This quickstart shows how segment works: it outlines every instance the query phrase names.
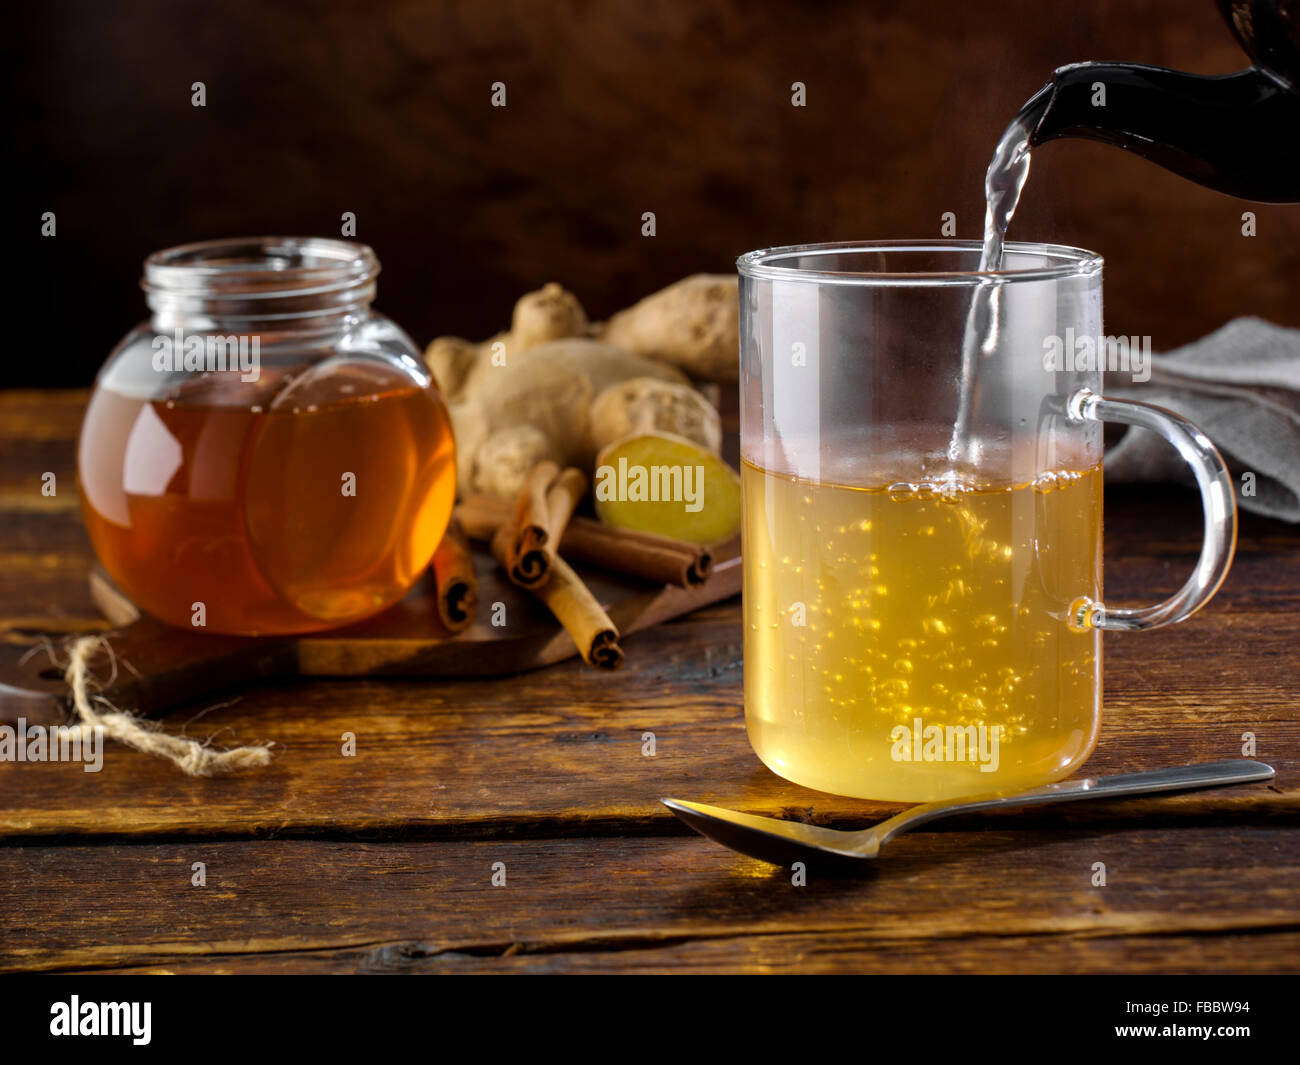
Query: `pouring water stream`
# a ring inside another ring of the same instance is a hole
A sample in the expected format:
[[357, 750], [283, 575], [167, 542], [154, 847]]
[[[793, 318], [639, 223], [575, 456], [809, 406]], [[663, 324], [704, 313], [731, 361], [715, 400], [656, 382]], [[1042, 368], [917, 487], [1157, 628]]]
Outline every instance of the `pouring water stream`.
[[[1047, 86], [1027, 102], [1000, 138], [985, 176], [986, 209], [982, 251], [978, 269], [981, 274], [1002, 269], [1006, 231], [1014, 214], [1031, 167], [1030, 137], [1051, 99], [1051, 87]], [[999, 340], [1000, 281], [984, 277], [974, 291], [962, 341], [958, 407], [947, 456], [955, 469], [973, 463], [971, 429], [977, 397], [980, 363], [996, 350]]]

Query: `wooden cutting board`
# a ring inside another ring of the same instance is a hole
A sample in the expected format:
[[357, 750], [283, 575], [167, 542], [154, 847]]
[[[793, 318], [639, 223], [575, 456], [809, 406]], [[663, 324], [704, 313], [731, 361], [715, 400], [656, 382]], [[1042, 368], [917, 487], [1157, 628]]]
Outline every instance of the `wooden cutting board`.
[[[378, 616], [354, 626], [304, 636], [247, 638], [212, 635], [174, 628], [138, 611], [100, 570], [91, 573], [93, 597], [114, 628], [105, 634], [117, 663], [114, 677], [106, 654], [96, 658], [95, 673], [103, 681], [98, 693], [122, 708], [148, 714], [271, 678], [376, 676], [443, 677], [487, 676], [519, 673], [556, 663], [578, 654], [573, 641], [539, 602], [506, 579], [488, 553], [474, 546], [479, 589], [477, 620], [461, 633], [449, 634], [438, 618], [431, 575], [427, 574], [400, 603]], [[581, 575], [624, 636], [740, 593], [741, 580], [739, 540], [718, 549], [710, 579], [694, 589], [658, 586], [593, 568], [580, 568]], [[44, 649], [0, 645], [0, 724], [14, 725], [20, 716], [30, 724], [50, 724], [67, 719], [67, 683]], [[626, 654], [653, 653], [653, 647], [632, 642]], [[497, 603], [503, 604], [504, 625], [490, 624]]]

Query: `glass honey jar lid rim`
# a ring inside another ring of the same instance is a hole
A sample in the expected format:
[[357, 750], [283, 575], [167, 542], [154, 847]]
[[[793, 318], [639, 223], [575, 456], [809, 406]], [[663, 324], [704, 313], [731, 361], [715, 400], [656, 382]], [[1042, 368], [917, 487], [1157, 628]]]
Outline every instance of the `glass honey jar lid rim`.
[[345, 291], [373, 285], [380, 268], [375, 252], [365, 244], [336, 239], [315, 237], [242, 237], [202, 241], [175, 246], [151, 254], [145, 261], [141, 286], [148, 294], [201, 295], [209, 299], [233, 298], [242, 300]]

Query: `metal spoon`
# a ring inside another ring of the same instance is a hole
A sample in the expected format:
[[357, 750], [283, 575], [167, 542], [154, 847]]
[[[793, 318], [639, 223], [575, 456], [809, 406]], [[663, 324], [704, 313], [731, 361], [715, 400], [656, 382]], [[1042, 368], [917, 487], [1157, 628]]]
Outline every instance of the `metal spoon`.
[[777, 865], [829, 855], [840, 860], [866, 860], [875, 858], [883, 844], [898, 834], [937, 819], [974, 811], [1091, 799], [1110, 798], [1231, 785], [1269, 780], [1275, 776], [1272, 766], [1249, 760], [1231, 760], [1057, 783], [1018, 793], [989, 795], [919, 804], [868, 829], [854, 831], [836, 830], [801, 823], [736, 812], [713, 806], [667, 798], [660, 800], [684, 822], [701, 834], [741, 853]]

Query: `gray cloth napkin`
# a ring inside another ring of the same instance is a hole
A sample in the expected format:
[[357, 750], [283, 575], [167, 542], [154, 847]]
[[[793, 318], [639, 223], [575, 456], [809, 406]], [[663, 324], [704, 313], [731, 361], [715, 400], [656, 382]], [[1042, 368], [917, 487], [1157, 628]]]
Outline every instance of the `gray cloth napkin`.
[[[1106, 395], [1138, 399], [1172, 409], [1197, 425], [1216, 444], [1233, 473], [1241, 508], [1290, 522], [1300, 522], [1300, 330], [1281, 327], [1251, 316], [1234, 320], [1200, 340], [1162, 355], [1152, 355], [1150, 380], [1137, 384], [1121, 373], [1107, 374]], [[1132, 427], [1106, 452], [1104, 465], [1107, 482], [1193, 481], [1190, 471], [1176, 451], [1153, 432]], [[1254, 473], [1253, 494], [1248, 480], [1246, 473]]]

